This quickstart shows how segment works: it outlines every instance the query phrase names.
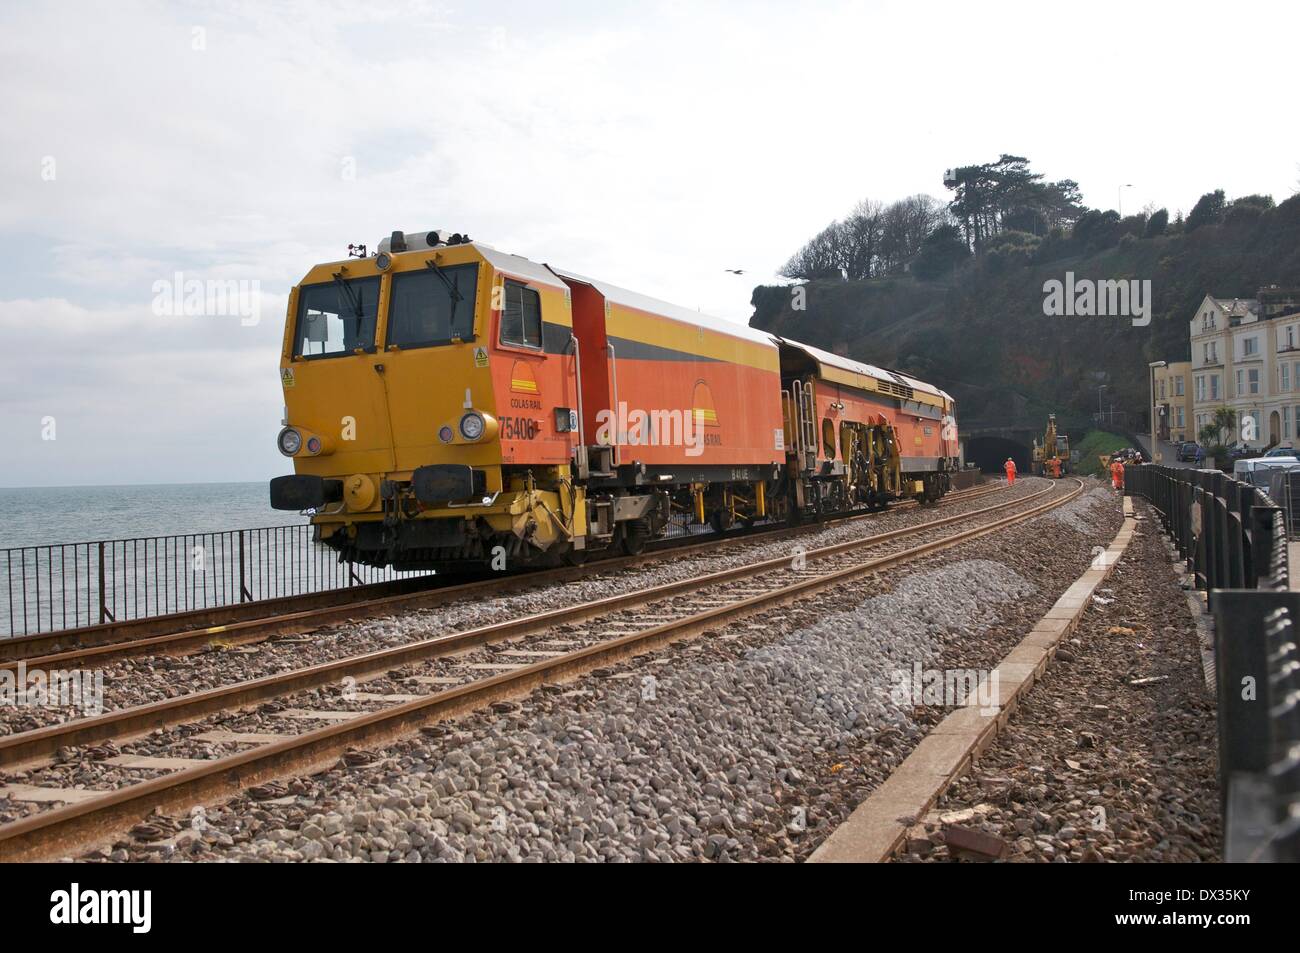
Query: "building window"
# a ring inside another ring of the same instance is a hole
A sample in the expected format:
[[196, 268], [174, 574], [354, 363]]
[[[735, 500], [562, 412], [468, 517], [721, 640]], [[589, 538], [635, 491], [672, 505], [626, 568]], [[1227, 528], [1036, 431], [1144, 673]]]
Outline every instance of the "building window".
[[1260, 394], [1260, 369], [1251, 369], [1247, 371], [1248, 393], [1252, 395], [1256, 395]]
[[1291, 432], [1291, 426], [1290, 422], [1291, 416], [1291, 409], [1288, 405], [1281, 408], [1282, 412], [1282, 428], [1281, 430], [1282, 436]]
[[1181, 375], [1175, 378], [1174, 377], [1175, 396], [1180, 397], [1184, 396], [1184, 379]]
[[1248, 337], [1243, 339], [1243, 353], [1245, 357], [1250, 357], [1258, 354], [1258, 339], [1255, 337]]
[[1176, 426], [1179, 428], [1185, 427], [1185, 416], [1184, 407], [1180, 405], [1177, 408], [1177, 422]]
[[1195, 393], [1195, 398], [1196, 402], [1203, 402], [1206, 398], [1206, 386], [1205, 375], [1198, 375], [1194, 377]]
[[1159, 383], [1159, 396], [1162, 400], [1166, 398], [1166, 383], [1165, 379], [1161, 379]]
[[1219, 374], [1212, 374], [1210, 377], [1210, 400], [1218, 400], [1220, 397]]
[[1285, 362], [1279, 365], [1279, 389], [1282, 393], [1291, 391], [1290, 364]]

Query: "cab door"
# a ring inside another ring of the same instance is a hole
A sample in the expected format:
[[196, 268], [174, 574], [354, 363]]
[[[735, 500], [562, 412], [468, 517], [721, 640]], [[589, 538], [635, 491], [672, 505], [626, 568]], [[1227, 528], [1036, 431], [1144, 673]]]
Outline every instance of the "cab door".
[[[389, 277], [388, 305], [382, 334], [384, 345], [381, 377], [385, 388], [397, 470], [404, 473], [432, 463], [456, 463], [489, 468], [500, 462], [493, 441], [469, 442], [461, 439], [458, 429], [461, 417], [470, 409], [493, 415], [495, 407], [482, 312], [490, 291], [491, 271], [470, 246], [452, 247], [405, 258]], [[489, 479], [489, 490], [501, 489]]]
[[281, 378], [288, 423], [325, 438], [331, 451], [318, 456], [302, 454], [295, 458], [296, 472], [324, 476], [382, 472], [393, 466], [386, 405], [382, 383], [373, 367], [379, 360], [375, 337], [382, 300], [382, 281], [378, 275], [350, 278], [343, 267], [332, 275], [313, 276], [292, 292], [281, 363]]

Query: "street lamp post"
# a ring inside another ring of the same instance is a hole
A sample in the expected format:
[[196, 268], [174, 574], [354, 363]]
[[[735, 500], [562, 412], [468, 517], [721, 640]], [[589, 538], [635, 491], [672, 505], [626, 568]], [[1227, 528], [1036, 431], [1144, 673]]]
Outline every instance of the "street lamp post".
[[1130, 183], [1120, 185], [1117, 189], [1117, 210], [1121, 219], [1123, 218], [1122, 211], [1122, 190], [1125, 188], [1130, 188], [1134, 186]]
[[1099, 409], [1098, 418], [1099, 427], [1103, 422], [1105, 417], [1102, 392], [1109, 386], [1104, 384], [1098, 386], [1098, 405]]
[[1159, 456], [1156, 439], [1156, 411], [1154, 393], [1154, 372], [1157, 367], [1167, 367], [1167, 361], [1149, 362], [1150, 408], [1151, 450], [1152, 462], [1159, 462]]

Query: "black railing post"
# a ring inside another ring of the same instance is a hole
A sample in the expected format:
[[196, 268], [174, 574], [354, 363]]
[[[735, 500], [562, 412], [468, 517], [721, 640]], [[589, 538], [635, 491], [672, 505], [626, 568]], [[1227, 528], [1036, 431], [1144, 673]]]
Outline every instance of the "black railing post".
[[1186, 568], [1194, 568], [1195, 546], [1194, 534], [1190, 516], [1191, 502], [1193, 498], [1191, 477], [1185, 477], [1178, 480], [1179, 494], [1178, 505], [1180, 510], [1184, 515], [1183, 537], [1181, 541], [1180, 552], [1184, 559]]
[[1225, 799], [1229, 780], [1235, 772], [1257, 773], [1267, 769], [1269, 758], [1269, 673], [1267, 644], [1263, 634], [1269, 609], [1245, 591], [1221, 591], [1216, 594], [1215, 625], [1215, 663], [1217, 676], [1221, 794]]
[[1240, 494], [1236, 485], [1231, 483], [1226, 483], [1224, 489], [1224, 510], [1227, 529], [1226, 537], [1227, 551], [1227, 561], [1226, 586], [1232, 588], [1246, 588], [1245, 576], [1246, 538], [1247, 525], [1243, 522], [1240, 509]]
[[105, 561], [104, 544], [101, 540], [98, 544], [98, 580], [99, 602], [99, 623], [103, 624], [107, 621], [108, 611], [105, 599]]
[[1251, 508], [1250, 536], [1251, 542], [1249, 554], [1253, 572], [1247, 588], [1271, 588], [1278, 579], [1285, 582], [1289, 574], [1286, 562], [1286, 547], [1284, 538], [1279, 541], [1277, 531], [1282, 511], [1279, 507], [1256, 505]]
[[1203, 531], [1205, 542], [1204, 567], [1207, 594], [1217, 583], [1219, 578], [1218, 572], [1220, 527], [1215, 496], [1213, 490], [1213, 477], [1207, 474], [1203, 476], [1200, 496]]
[[241, 603], [253, 600], [247, 584], [245, 542], [245, 537], [246, 531], [240, 529], [239, 534], [239, 545], [238, 549], [239, 557], [239, 590]]
[[1224, 587], [1229, 576], [1227, 571], [1228, 547], [1227, 535], [1229, 528], [1229, 523], [1223, 489], [1225, 477], [1223, 473], [1215, 473], [1212, 478], [1212, 504], [1215, 514], [1215, 563], [1214, 567], [1215, 577], [1212, 583], [1212, 589]]

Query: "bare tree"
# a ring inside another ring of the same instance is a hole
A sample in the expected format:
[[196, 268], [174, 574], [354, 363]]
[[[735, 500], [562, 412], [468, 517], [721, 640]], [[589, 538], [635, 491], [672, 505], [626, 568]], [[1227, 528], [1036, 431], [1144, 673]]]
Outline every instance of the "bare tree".
[[781, 273], [788, 277], [806, 279], [836, 277], [852, 280], [864, 280], [902, 271], [905, 265], [918, 254], [925, 239], [936, 227], [948, 221], [947, 208], [928, 195], [915, 195], [886, 206], [876, 200], [862, 199], [842, 221], [833, 222], [801, 248], [784, 266]]
[[842, 264], [846, 277], [850, 280], [863, 280], [873, 276], [884, 226], [881, 203], [868, 199], [863, 199], [842, 223], [844, 248]]
[[884, 212], [884, 228], [877, 274], [896, 274], [902, 272], [907, 264], [918, 254], [925, 239], [944, 219], [943, 208], [938, 201], [927, 195], [918, 194], [891, 204]]
[[807, 280], [841, 276], [843, 253], [843, 226], [838, 222], [832, 222], [799, 250], [781, 269], [781, 274], [787, 277]]

